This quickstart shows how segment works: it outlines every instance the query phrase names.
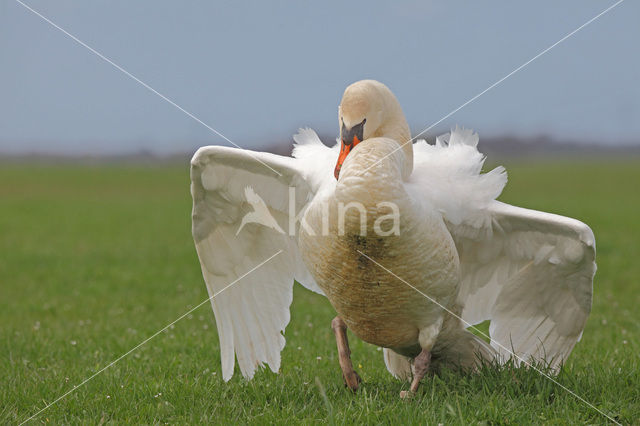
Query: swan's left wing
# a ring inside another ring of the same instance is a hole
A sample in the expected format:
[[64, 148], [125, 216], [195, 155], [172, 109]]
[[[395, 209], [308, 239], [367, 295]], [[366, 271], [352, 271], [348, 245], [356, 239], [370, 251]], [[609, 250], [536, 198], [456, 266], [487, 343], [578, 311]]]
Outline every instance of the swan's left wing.
[[414, 145], [414, 172], [406, 186], [413, 198], [440, 212], [456, 244], [460, 257], [462, 281], [459, 300], [463, 307], [462, 317], [469, 325], [489, 320], [492, 345], [501, 355], [503, 361], [510, 358], [512, 350], [521, 359], [549, 362], [554, 369], [566, 358], [580, 337], [591, 307], [592, 283], [595, 270], [595, 239], [589, 227], [580, 221], [556, 215], [516, 207], [495, 201], [506, 183], [507, 177], [502, 166], [481, 174], [485, 157], [477, 150], [478, 136], [469, 130], [456, 128], [449, 134], [439, 137], [433, 146], [421, 140]]
[[331, 179], [332, 165], [336, 154], [321, 143], [312, 130], [302, 130], [296, 137], [298, 158], [285, 157], [277, 155], [216, 146], [203, 147], [198, 150], [191, 161], [191, 189], [193, 200], [192, 231], [203, 274], [211, 300], [219, 335], [223, 378], [228, 381], [233, 373], [236, 356], [242, 375], [251, 379], [258, 367], [266, 362], [275, 373], [280, 369], [280, 353], [285, 343], [283, 332], [290, 319], [289, 309], [294, 279], [313, 291], [321, 292], [302, 263], [295, 236], [300, 223], [294, 220], [323, 182], [330, 182], [335, 179], [325, 180], [321, 174], [326, 173]]
[[538, 361], [549, 364], [552, 369], [557, 369], [568, 356], [581, 335], [591, 308], [593, 279], [595, 272], [595, 239], [590, 228], [578, 220], [552, 214], [521, 208], [494, 201], [484, 211], [490, 218], [491, 224], [483, 228], [466, 225], [448, 225], [459, 252], [463, 284], [458, 298], [463, 307], [462, 318], [472, 325], [489, 319], [491, 344], [501, 355], [501, 361], [514, 357], [516, 361]]

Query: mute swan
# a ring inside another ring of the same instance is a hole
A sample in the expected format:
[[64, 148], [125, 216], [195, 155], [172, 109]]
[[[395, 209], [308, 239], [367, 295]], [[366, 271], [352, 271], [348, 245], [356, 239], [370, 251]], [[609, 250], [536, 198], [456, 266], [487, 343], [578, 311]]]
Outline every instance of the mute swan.
[[[481, 174], [484, 158], [476, 149], [478, 138], [472, 131], [457, 129], [437, 139], [435, 146], [422, 141], [408, 143], [411, 134], [398, 101], [385, 84], [365, 79], [347, 87], [339, 107], [340, 144], [326, 148], [311, 129], [302, 129], [294, 138], [293, 158], [218, 146], [200, 147], [191, 161], [194, 239], [217, 324], [224, 381], [230, 380], [234, 370], [234, 353], [243, 376], [251, 380], [257, 368], [266, 363], [278, 373], [294, 280], [328, 298], [338, 314], [331, 325], [335, 333], [344, 383], [355, 391], [361, 381], [351, 364], [346, 328], [367, 342], [383, 347], [385, 365], [395, 377], [412, 380], [410, 391], [414, 393], [429, 367], [438, 362], [472, 369], [481, 360], [543, 361], [558, 369], [581, 336], [591, 305], [593, 276], [595, 272], [595, 239], [589, 227], [578, 220], [507, 205], [495, 200], [507, 182], [502, 166]], [[465, 330], [466, 326], [490, 320], [490, 345]], [[272, 218], [261, 220], [270, 227], [244, 220], [255, 205], [266, 205]]]

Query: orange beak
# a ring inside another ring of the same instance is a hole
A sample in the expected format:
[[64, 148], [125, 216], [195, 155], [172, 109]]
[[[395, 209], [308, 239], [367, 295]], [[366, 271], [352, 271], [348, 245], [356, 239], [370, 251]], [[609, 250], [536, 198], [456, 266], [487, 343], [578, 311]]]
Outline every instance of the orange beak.
[[350, 143], [346, 143], [342, 140], [340, 152], [337, 163], [334, 170], [334, 175], [337, 181], [338, 180], [341, 168], [343, 163], [352, 149], [359, 143], [362, 142], [354, 134], [353, 139]]

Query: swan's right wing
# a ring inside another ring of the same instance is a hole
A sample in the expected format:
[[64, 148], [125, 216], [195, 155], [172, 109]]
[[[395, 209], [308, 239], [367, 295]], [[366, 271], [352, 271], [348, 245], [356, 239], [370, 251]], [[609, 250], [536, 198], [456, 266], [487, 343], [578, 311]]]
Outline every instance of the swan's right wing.
[[[320, 180], [318, 175], [324, 172], [318, 153], [325, 155], [327, 163], [332, 156], [331, 150], [323, 145], [312, 131], [304, 131], [295, 137], [301, 143], [296, 149], [303, 154], [314, 150], [315, 159], [312, 164], [305, 160], [225, 147], [211, 146], [200, 148], [191, 161], [191, 189], [193, 200], [192, 231], [203, 274], [211, 300], [219, 335], [223, 378], [228, 381], [234, 372], [235, 356], [243, 376], [251, 378], [258, 367], [265, 363], [275, 372], [279, 371], [281, 351], [285, 343], [283, 332], [290, 319], [289, 308], [292, 298], [292, 288], [294, 279], [314, 291], [321, 292], [302, 262], [295, 237], [299, 224], [295, 219], [318, 188]], [[328, 168], [330, 174], [333, 166], [329, 163]]]

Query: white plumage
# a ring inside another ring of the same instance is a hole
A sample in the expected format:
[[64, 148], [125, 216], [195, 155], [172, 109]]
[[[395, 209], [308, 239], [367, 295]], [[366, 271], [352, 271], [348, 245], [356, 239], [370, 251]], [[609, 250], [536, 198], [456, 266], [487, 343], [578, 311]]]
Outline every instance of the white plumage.
[[[410, 158], [397, 148], [384, 154], [376, 144], [399, 147], [403, 141], [392, 133], [368, 135], [366, 126], [376, 120], [379, 128], [386, 128], [384, 119], [373, 119], [369, 110], [363, 140], [348, 156], [337, 182], [332, 171], [341, 147], [326, 147], [311, 129], [302, 129], [294, 138], [293, 158], [216, 146], [199, 148], [191, 162], [193, 209], [193, 234], [209, 294], [213, 295], [276, 253], [283, 251], [212, 299], [220, 341], [223, 377], [227, 381], [233, 375], [235, 355], [242, 374], [249, 379], [264, 362], [276, 373], [279, 369], [294, 279], [321, 295], [324, 288], [336, 309], [356, 310], [357, 303], [332, 300], [336, 284], [326, 275], [336, 270], [332, 255], [342, 238], [333, 234], [333, 246], [311, 251], [310, 247], [328, 246], [321, 238], [312, 244], [300, 240], [310, 239], [301, 222], [316, 223], [313, 205], [346, 194], [357, 194], [358, 184], [369, 193], [384, 193], [386, 182], [394, 187], [394, 196], [414, 222], [424, 216], [426, 236], [442, 224], [442, 244], [452, 241], [457, 255], [450, 266], [431, 261], [403, 269], [401, 264], [392, 271], [418, 286], [424, 272], [449, 267], [441, 289], [436, 278], [422, 287], [449, 309], [463, 318], [461, 322], [436, 307], [420, 308], [425, 298], [415, 293], [415, 318], [416, 338], [425, 350], [425, 330], [440, 318], [432, 350], [450, 357], [453, 350], [463, 355], [480, 351], [505, 362], [513, 353], [522, 360], [546, 361], [557, 368], [579, 340], [591, 307], [592, 282], [595, 271], [595, 239], [589, 227], [576, 220], [508, 205], [495, 200], [506, 183], [506, 174], [502, 166], [482, 174], [484, 156], [477, 151], [478, 136], [469, 130], [457, 129], [437, 139], [435, 146], [421, 140], [413, 145], [412, 171], [405, 180], [388, 168]], [[407, 378], [411, 374], [409, 350], [414, 335], [399, 331], [408, 346], [385, 349], [385, 364], [396, 377]], [[248, 223], [237, 233], [246, 214], [260, 202], [248, 204], [247, 185], [264, 201], [275, 223], [270, 226]], [[384, 325], [361, 328], [356, 323], [365, 317], [359, 312], [347, 312], [345, 322], [367, 341], [385, 341]], [[490, 319], [491, 348], [462, 329], [468, 324], [475, 324]], [[419, 232], [401, 234], [394, 243], [393, 254], [407, 247], [432, 247], [418, 240]], [[406, 285], [367, 262], [365, 273], [397, 287], [397, 292], [406, 291]], [[352, 269], [345, 265], [348, 276], [363, 274], [361, 257], [355, 254]], [[383, 312], [393, 316], [395, 300], [380, 293]], [[382, 250], [378, 262], [393, 264], [391, 252]], [[365, 163], [376, 155], [376, 163], [365, 171]], [[348, 118], [344, 98], [340, 118]], [[406, 258], [422, 261], [415, 253], [406, 253]], [[403, 323], [415, 323], [410, 316]]]
[[262, 198], [248, 185], [245, 189], [245, 195], [247, 203], [251, 205], [253, 211], [246, 214], [241, 221], [240, 226], [236, 232], [236, 236], [240, 233], [246, 224], [251, 223], [259, 224], [268, 227], [277, 231], [280, 233], [285, 233], [270, 213], [268, 207]]

